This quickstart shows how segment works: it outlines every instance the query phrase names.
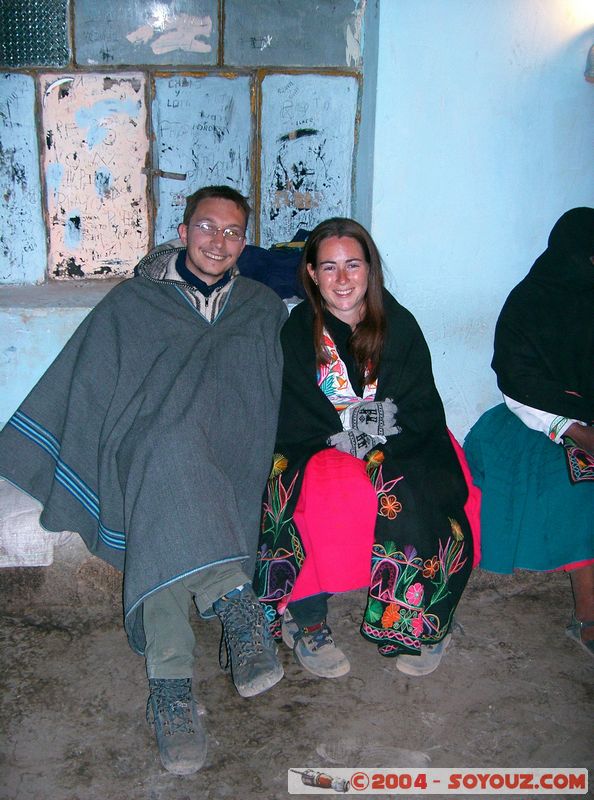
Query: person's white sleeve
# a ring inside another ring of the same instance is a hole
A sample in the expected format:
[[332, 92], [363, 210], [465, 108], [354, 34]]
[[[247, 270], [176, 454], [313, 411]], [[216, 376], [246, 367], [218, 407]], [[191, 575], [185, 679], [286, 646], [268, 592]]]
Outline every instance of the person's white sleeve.
[[525, 405], [503, 394], [504, 401], [509, 410], [513, 413], [528, 427], [532, 429], [543, 433], [552, 441], [558, 444], [562, 444], [562, 437], [569, 427], [575, 422], [581, 425], [585, 425], [585, 423], [575, 420], [555, 415], [551, 413]]

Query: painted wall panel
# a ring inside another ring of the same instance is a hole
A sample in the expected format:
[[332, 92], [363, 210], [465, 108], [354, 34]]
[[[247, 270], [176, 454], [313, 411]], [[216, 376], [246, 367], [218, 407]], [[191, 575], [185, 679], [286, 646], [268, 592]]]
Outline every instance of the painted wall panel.
[[156, 244], [174, 238], [185, 207], [185, 198], [203, 185], [224, 184], [233, 186], [246, 196], [251, 195], [252, 181], [250, 167], [251, 133], [250, 83], [247, 77], [230, 78], [218, 77], [193, 78], [178, 75], [155, 80], [155, 99], [153, 103], [153, 127], [155, 134], [155, 165], [161, 172], [185, 175], [183, 181], [161, 176], [157, 184], [158, 206], [155, 235]]
[[52, 74], [41, 75], [44, 141], [43, 165], [47, 190], [47, 207], [50, 230], [49, 276], [59, 279], [127, 275], [148, 248], [148, 215], [144, 169], [148, 151], [143, 75], [123, 73], [108, 75], [80, 74], [73, 78]]
[[225, 62], [230, 65], [255, 66], [271, 65], [282, 66], [359, 66], [361, 62], [363, 23], [366, 0], [268, 0], [252, 0], [247, 8], [245, 0], [225, 0]]
[[79, 64], [105, 66], [147, 64], [216, 64], [218, 47], [218, 0], [161, 0], [157, 3], [148, 3], [143, 0], [129, 0], [123, 4], [120, 0], [77, 0], [75, 17], [76, 59]]
[[35, 283], [44, 280], [47, 255], [41, 201], [41, 190], [39, 168], [39, 153], [35, 131], [34, 109], [35, 91], [34, 80], [25, 74], [5, 74], [0, 77], [0, 191], [3, 201], [0, 205], [0, 283]]
[[351, 205], [354, 133], [358, 86], [356, 78], [336, 76], [292, 75], [274, 75], [265, 77], [262, 87], [262, 142], [260, 244], [266, 248], [276, 242], [291, 240], [299, 228], [312, 229], [317, 223], [330, 216], [349, 216]]

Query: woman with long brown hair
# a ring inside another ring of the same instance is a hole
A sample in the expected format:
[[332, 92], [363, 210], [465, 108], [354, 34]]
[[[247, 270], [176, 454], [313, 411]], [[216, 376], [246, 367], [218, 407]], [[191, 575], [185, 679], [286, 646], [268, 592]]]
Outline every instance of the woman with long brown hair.
[[465, 507], [469, 493], [459, 459], [461, 452], [447, 430], [442, 403], [435, 387], [428, 348], [414, 317], [385, 290], [379, 250], [364, 227], [350, 218], [333, 218], [320, 223], [307, 238], [301, 265], [301, 278], [307, 299], [294, 308], [281, 333], [284, 357], [283, 386], [276, 452], [266, 495], [255, 583], [275, 635], [293, 649], [297, 661], [316, 676], [333, 678], [349, 671], [349, 659], [335, 644], [327, 622], [328, 600], [333, 593], [368, 587], [368, 598], [360, 630], [363, 636], [377, 645], [382, 655], [396, 657], [396, 667], [410, 675], [426, 675], [437, 667], [449, 640], [453, 614], [473, 565], [473, 541]]

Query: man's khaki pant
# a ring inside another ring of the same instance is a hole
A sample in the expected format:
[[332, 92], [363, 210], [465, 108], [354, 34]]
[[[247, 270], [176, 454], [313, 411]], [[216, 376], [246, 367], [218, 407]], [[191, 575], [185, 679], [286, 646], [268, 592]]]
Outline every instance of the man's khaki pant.
[[210, 566], [179, 580], [149, 596], [143, 603], [143, 620], [146, 639], [145, 657], [148, 678], [192, 678], [193, 672], [195, 638], [189, 617], [192, 599], [201, 615], [213, 615], [212, 605], [215, 601], [233, 589], [249, 581], [239, 561]]

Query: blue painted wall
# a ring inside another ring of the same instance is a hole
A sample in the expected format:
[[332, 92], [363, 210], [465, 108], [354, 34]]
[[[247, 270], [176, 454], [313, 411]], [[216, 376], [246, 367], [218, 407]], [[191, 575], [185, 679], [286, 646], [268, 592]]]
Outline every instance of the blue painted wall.
[[358, 86], [356, 78], [349, 76], [271, 75], [265, 77], [262, 86], [262, 133], [260, 231], [260, 244], [266, 248], [279, 241], [290, 241], [299, 229], [312, 230], [320, 221], [333, 216], [351, 216], [351, 204], [354, 136]]
[[38, 146], [35, 134], [34, 107], [34, 81], [29, 75], [3, 73], [0, 77], [0, 185], [2, 189], [2, 201], [0, 205], [0, 285], [9, 282], [36, 283], [43, 281], [45, 273], [46, 252], [45, 233], [40, 203], [41, 189]]
[[552, 225], [565, 210], [578, 205], [594, 205], [594, 86], [583, 79], [587, 53], [594, 40], [594, 4], [589, 0], [446, 0], [382, 0], [380, 7], [378, 80], [375, 138], [372, 229], [386, 263], [390, 287], [415, 314], [429, 340], [437, 380], [452, 431], [461, 439], [483, 410], [501, 400], [490, 365], [494, 324], [504, 299], [544, 248]]
[[[390, 287], [418, 318], [430, 343], [438, 385], [445, 402], [449, 425], [460, 439], [481, 412], [500, 399], [490, 367], [493, 327], [504, 298], [542, 250], [553, 222], [570, 206], [594, 203], [594, 161], [591, 154], [594, 125], [594, 87], [582, 77], [588, 50], [594, 39], [594, 4], [588, 0], [381, 0], [374, 148], [359, 156], [358, 185], [373, 180], [373, 231], [386, 262]], [[0, 394], [0, 424], [8, 417], [67, 337], [82, 313], [74, 302], [70, 316], [60, 313], [60, 329], [56, 338], [43, 328], [43, 316], [51, 327], [57, 319], [54, 307], [67, 308], [65, 300], [41, 308], [35, 321], [39, 341], [26, 341], [35, 335], [23, 304], [6, 298], [0, 310], [1, 353], [11, 391]], [[374, 105], [369, 101], [362, 129], [371, 140], [370, 119]], [[366, 202], [355, 204], [353, 213], [367, 223]]]
[[[91, 278], [129, 274], [147, 245], [125, 251], [117, 236], [135, 245], [130, 231], [144, 235], [151, 226], [156, 244], [175, 234], [189, 191], [209, 182], [231, 183], [250, 195], [255, 209], [249, 233], [259, 243], [258, 221], [266, 219], [266, 244], [292, 237], [299, 226], [311, 226], [328, 215], [353, 211], [368, 225], [370, 221], [378, 0], [301, 0], [297, 10], [293, 0], [251, 0], [247, 23], [244, 0], [168, 0], [152, 5], [137, 0], [57, 1], [36, 8], [33, 30], [28, 15], [16, 13], [2, 52], [3, 67], [23, 70], [5, 75], [0, 88], [0, 193], [6, 205], [0, 216], [0, 282], [0, 312], [0, 387], [10, 390], [0, 392], [0, 425], [8, 418], [82, 318], [108, 286], [87, 286]], [[103, 103], [105, 93], [116, 94], [127, 85], [139, 95], [127, 108], [134, 133], [122, 140], [118, 125], [123, 115], [113, 113], [113, 98]], [[75, 135], [89, 121], [97, 123], [81, 142]], [[270, 186], [274, 193], [276, 227], [270, 223]], [[38, 288], [31, 285], [48, 277], [65, 279], [61, 289], [53, 279]], [[271, 149], [273, 166], [261, 181], [262, 162], [269, 163]], [[272, 114], [273, 118], [262, 133], [261, 117]], [[135, 113], [141, 109], [153, 112], [149, 121]], [[364, 55], [364, 39], [370, 42], [369, 61]], [[139, 199], [131, 178], [142, 183]], [[262, 217], [258, 206], [266, 202], [268, 214]], [[276, 97], [280, 85], [291, 96]], [[183, 66], [168, 76], [164, 67]], [[114, 157], [123, 158], [125, 166], [116, 167]], [[85, 261], [81, 248], [92, 249]], [[63, 71], [45, 71], [54, 64]], [[52, 37], [38, 35], [51, 28]], [[97, 153], [100, 144], [111, 151]], [[89, 118], [88, 107], [98, 112]], [[134, 73], [121, 72], [134, 65]]]
[[252, 121], [250, 98], [250, 79], [246, 76], [231, 78], [215, 76], [195, 77], [184, 75], [173, 75], [155, 79], [155, 97], [152, 107], [154, 138], [154, 165], [163, 172], [186, 176], [184, 180], [164, 177], [157, 182], [158, 202], [155, 236], [156, 245], [177, 237], [177, 228], [183, 217], [187, 197], [204, 183], [232, 185], [248, 198], [252, 193], [253, 177], [251, 173]]

